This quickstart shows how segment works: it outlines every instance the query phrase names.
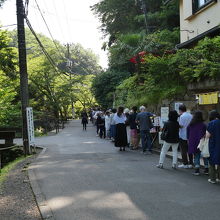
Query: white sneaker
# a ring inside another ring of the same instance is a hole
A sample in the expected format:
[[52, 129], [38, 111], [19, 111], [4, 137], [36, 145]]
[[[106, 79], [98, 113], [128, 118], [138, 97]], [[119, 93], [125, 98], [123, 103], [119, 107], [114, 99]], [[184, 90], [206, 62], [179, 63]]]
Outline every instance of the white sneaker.
[[181, 168], [188, 169], [188, 165], [180, 164], [182, 165], [178, 165], [178, 168]]
[[216, 183], [220, 183], [220, 179], [216, 179]]
[[209, 179], [208, 178], [208, 182], [212, 184], [215, 184], [216, 182], [216, 181]]
[[189, 166], [188, 164], [188, 168], [191, 169], [194, 167], [190, 164]]

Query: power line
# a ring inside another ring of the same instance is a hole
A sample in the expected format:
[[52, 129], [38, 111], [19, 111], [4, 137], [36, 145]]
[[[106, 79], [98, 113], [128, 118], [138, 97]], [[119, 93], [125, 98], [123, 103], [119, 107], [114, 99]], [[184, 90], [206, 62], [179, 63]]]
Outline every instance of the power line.
[[[26, 17], [25, 17], [27, 25], [37, 41], [42, 50], [42, 51], [48, 60], [51, 65], [58, 74], [60, 74], [60, 73], [57, 68], [56, 64], [49, 54], [48, 53], [41, 42], [33, 28], [28, 18]], [[70, 76], [64, 72], [62, 73], [65, 74], [66, 76]]]
[[12, 24], [8, 25], [0, 26], [0, 28], [2, 28], [14, 26], [18, 24]]
[[[67, 12], [66, 7], [65, 0], [63, 2], [63, 6], [65, 17], [67, 24], [68, 27], [70, 27], [69, 18], [67, 16]], [[72, 40], [72, 35], [69, 28], [66, 30], [68, 30], [69, 38], [70, 36]]]
[[57, 11], [56, 4], [55, 5], [55, 0], [51, 1], [53, 2], [53, 5], [55, 10], [56, 16], [58, 23], [60, 29], [64, 40], [66, 41], [66, 37], [65, 36], [60, 22], [59, 15]]
[[59, 47], [58, 46], [56, 42], [53, 37], [49, 27], [45, 19], [41, 10], [37, 1], [38, 0], [35, 0], [35, 2], [42, 18], [45, 24], [50, 35], [55, 46], [58, 51], [61, 58], [63, 59], [65, 57], [63, 57]]

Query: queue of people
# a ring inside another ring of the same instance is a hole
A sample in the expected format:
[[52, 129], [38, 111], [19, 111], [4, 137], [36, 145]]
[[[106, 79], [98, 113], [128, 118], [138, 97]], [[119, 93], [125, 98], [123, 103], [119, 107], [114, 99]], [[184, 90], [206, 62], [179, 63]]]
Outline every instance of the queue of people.
[[[168, 151], [171, 146], [173, 155], [172, 166], [173, 169], [181, 168], [184, 169], [194, 169], [193, 175], [197, 176], [201, 174], [200, 160], [203, 158], [204, 166], [204, 174], [209, 176], [208, 182], [213, 183], [220, 182], [220, 114], [216, 111], [211, 111], [209, 115], [209, 122], [207, 125], [204, 121], [202, 111], [197, 111], [192, 114], [188, 112], [185, 105], [181, 105], [179, 108], [179, 114], [175, 110], [169, 112], [168, 121], [164, 123], [162, 130], [161, 138], [163, 141], [163, 145], [161, 150], [159, 162], [157, 166], [159, 168], [164, 168], [164, 162]], [[96, 127], [97, 136], [114, 142], [115, 147], [119, 148], [119, 151], [125, 151], [127, 146], [132, 150], [136, 150], [140, 148], [140, 141], [143, 154], [152, 154], [152, 139], [150, 131], [153, 127], [153, 124], [151, 119], [154, 115], [146, 110], [145, 106], [141, 106], [138, 114], [138, 109], [135, 105], [131, 110], [120, 107], [117, 109], [111, 109], [104, 112], [98, 109], [91, 112], [92, 121]], [[208, 139], [209, 158], [204, 157], [198, 147], [202, 141], [202, 140]], [[182, 160], [182, 164], [178, 164], [178, 148], [180, 149]], [[88, 122], [88, 117], [87, 120], [82, 119], [82, 123], [87, 124]]]
[[[168, 116], [169, 120], [164, 124], [162, 131], [161, 137], [164, 141], [161, 151], [160, 155], [159, 164], [156, 166], [163, 169], [164, 165], [165, 156], [170, 147], [172, 147], [173, 158], [172, 165], [172, 169], [181, 168], [188, 169], [195, 168], [193, 175], [197, 176], [201, 174], [200, 160], [202, 156], [203, 157], [204, 165], [204, 174], [209, 176], [208, 182], [213, 184], [220, 181], [220, 114], [214, 110], [209, 113], [209, 123], [206, 125], [204, 122], [203, 115], [201, 111], [197, 111], [192, 114], [186, 111], [186, 106], [182, 104], [179, 108], [180, 117], [176, 111], [170, 111]], [[201, 141], [207, 139], [207, 148], [209, 152], [209, 156], [203, 156], [202, 153], [199, 148]], [[178, 145], [180, 148], [182, 159], [182, 163], [177, 167], [177, 159]]]

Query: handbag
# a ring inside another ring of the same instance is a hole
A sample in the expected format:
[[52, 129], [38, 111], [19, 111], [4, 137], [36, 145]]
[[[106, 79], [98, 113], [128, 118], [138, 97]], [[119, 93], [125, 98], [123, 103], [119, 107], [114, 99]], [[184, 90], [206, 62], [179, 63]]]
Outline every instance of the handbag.
[[164, 129], [163, 129], [160, 137], [162, 141], [163, 140], [166, 141], [168, 137], [168, 130], [166, 126], [166, 124], [164, 124]]
[[210, 157], [209, 148], [209, 138], [202, 138], [200, 141], [200, 142], [197, 148], [201, 151], [201, 154], [203, 158], [208, 158]]

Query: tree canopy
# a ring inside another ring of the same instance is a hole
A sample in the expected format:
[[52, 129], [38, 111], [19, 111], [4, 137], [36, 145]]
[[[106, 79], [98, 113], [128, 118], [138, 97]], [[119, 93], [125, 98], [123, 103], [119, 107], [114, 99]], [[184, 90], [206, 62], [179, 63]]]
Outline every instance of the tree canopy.
[[[65, 119], [71, 116], [72, 106], [73, 106], [79, 111], [85, 108], [90, 108], [96, 103], [91, 91], [91, 81], [93, 77], [101, 72], [101, 68], [98, 64], [98, 57], [89, 49], [85, 49], [79, 44], [74, 44], [70, 45], [68, 56], [67, 55], [67, 47], [56, 40], [56, 46], [52, 40], [41, 34], [37, 34], [40, 40], [53, 60], [54, 65], [51, 64], [43, 53], [41, 48], [32, 34], [29, 30], [26, 30], [26, 41], [28, 68], [29, 82], [30, 104], [34, 110], [35, 119], [42, 119], [50, 117], [56, 119]], [[19, 81], [17, 43], [17, 32], [16, 30], [9, 32], [0, 30], [0, 93], [1, 105], [0, 114], [1, 126], [11, 126], [16, 125], [20, 126], [21, 119], [20, 110], [20, 98]], [[73, 65], [68, 67], [67, 62], [68, 60], [72, 61]]]

